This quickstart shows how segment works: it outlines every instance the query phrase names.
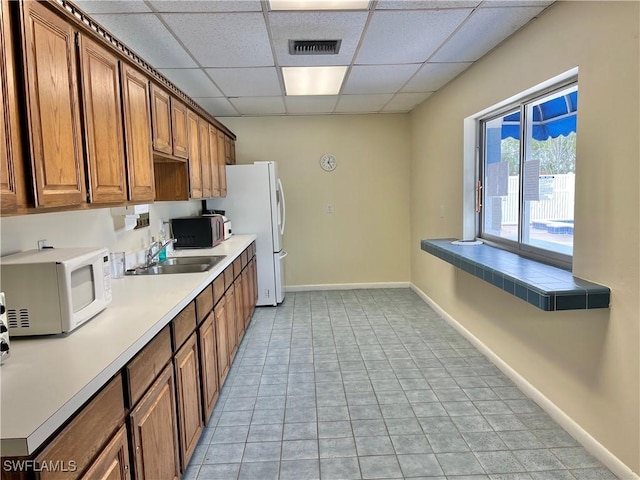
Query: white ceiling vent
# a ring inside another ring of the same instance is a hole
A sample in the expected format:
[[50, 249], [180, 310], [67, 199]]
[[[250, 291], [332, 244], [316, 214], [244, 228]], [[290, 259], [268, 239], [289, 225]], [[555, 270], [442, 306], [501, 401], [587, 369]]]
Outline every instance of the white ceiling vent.
[[342, 40], [289, 40], [289, 55], [329, 55], [338, 54]]

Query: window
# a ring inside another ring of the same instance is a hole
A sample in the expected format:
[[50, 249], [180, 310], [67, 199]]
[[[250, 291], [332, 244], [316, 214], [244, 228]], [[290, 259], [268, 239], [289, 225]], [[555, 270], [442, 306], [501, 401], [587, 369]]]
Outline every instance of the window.
[[574, 197], [576, 153], [578, 86], [575, 77], [570, 82], [547, 89], [491, 112], [479, 118], [479, 173], [477, 187], [479, 236], [491, 243], [561, 266], [570, 267], [573, 251], [574, 219]]

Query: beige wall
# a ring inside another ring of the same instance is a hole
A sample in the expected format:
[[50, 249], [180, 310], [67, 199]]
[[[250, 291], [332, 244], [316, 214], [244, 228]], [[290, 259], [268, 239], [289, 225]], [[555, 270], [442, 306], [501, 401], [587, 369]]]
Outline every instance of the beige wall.
[[[639, 6], [639, 2], [559, 2], [411, 113], [411, 250], [412, 282], [635, 472], [640, 471], [640, 379], [639, 184]], [[574, 274], [609, 286], [612, 291], [611, 309], [546, 313], [421, 251], [418, 243], [424, 238], [459, 237], [462, 232], [462, 193], [463, 119], [500, 101], [578, 65], [579, 69], [579, 96]], [[444, 207], [445, 217], [440, 217], [440, 204]]]
[[75, 212], [48, 213], [10, 217], [3, 217], [0, 221], [0, 256], [20, 251], [37, 248], [38, 240], [45, 239], [52, 245], [58, 248], [96, 246], [104, 247], [112, 251], [124, 251], [130, 254], [148, 246], [152, 236], [157, 236], [160, 229], [160, 220], [181, 216], [196, 215], [201, 209], [201, 204], [198, 200], [190, 202], [158, 202], [150, 205], [149, 212], [150, 227], [129, 231], [124, 230], [122, 216], [112, 214], [112, 209], [97, 209]]
[[[237, 149], [238, 163], [250, 163], [261, 160], [276, 160], [285, 189], [287, 213], [284, 247], [289, 254], [285, 262], [286, 286], [391, 282], [409, 282], [409, 124], [407, 115], [357, 115], [352, 116], [316, 116], [249, 118], [224, 118], [224, 123], [238, 136]], [[332, 153], [337, 157], [338, 165], [335, 171], [328, 173], [320, 169], [319, 160], [324, 153]], [[326, 213], [327, 204], [333, 205], [334, 213]]]

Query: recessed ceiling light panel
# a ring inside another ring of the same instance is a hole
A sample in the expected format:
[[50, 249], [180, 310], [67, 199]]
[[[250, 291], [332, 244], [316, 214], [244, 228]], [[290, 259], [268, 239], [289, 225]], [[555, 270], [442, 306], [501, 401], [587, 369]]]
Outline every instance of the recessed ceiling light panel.
[[281, 10], [368, 10], [371, 0], [269, 0], [270, 10], [274, 11]]
[[286, 96], [315, 95], [338, 95], [347, 70], [347, 66], [325, 66], [323, 67], [282, 67]]

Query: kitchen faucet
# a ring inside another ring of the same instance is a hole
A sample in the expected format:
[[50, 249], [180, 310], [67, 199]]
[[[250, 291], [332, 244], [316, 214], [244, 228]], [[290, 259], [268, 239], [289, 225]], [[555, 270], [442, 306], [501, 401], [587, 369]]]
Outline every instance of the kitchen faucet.
[[[165, 247], [172, 243], [176, 243], [176, 239], [171, 238], [164, 242], [158, 241], [153, 241], [150, 245], [147, 251], [146, 256], [146, 260], [144, 268], [148, 268], [152, 263], [153, 261]], [[154, 247], [158, 247], [156, 251], [154, 252]]]

